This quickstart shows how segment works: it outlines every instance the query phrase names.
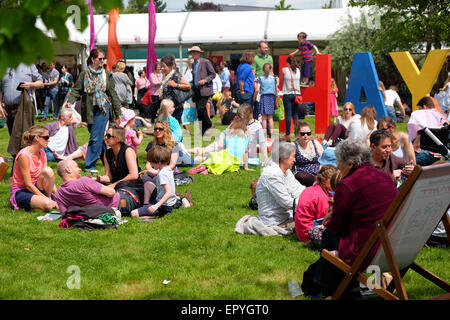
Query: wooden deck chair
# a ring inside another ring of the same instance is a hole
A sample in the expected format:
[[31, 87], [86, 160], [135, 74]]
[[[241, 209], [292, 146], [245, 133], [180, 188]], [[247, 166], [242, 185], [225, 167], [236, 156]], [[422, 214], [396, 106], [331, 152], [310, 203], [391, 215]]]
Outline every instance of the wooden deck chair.
[[[346, 274], [332, 298], [339, 299], [353, 278], [369, 287], [374, 287], [372, 278], [368, 284], [369, 277], [359, 270], [372, 248], [380, 242], [382, 242], [370, 264], [372, 266], [378, 266], [381, 273], [390, 272], [393, 278], [387, 289], [377, 286], [371, 289], [384, 299], [406, 300], [408, 299], [402, 279], [409, 267], [447, 292], [448, 293], [432, 299], [450, 299], [450, 284], [414, 262], [423, 247], [438, 224], [442, 219], [447, 235], [450, 240], [450, 221], [447, 213], [450, 201], [450, 163], [423, 167], [416, 166], [401, 188], [382, 219], [376, 222], [376, 228], [352, 265], [349, 265], [328, 251], [322, 250], [322, 257], [340, 269]], [[395, 288], [398, 296], [392, 293]]]

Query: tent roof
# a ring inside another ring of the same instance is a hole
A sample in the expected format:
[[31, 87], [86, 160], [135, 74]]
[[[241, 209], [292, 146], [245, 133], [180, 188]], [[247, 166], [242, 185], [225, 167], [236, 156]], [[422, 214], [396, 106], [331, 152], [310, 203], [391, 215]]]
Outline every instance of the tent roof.
[[[343, 9], [329, 9], [270, 11], [236, 11], [214, 12], [188, 12], [160, 13], [156, 14], [157, 30], [155, 40], [156, 45], [172, 45], [177, 44], [252, 42], [262, 40], [271, 41], [296, 41], [297, 35], [300, 31], [307, 32], [309, 40], [325, 40], [341, 27], [341, 22], [349, 14], [353, 17], [359, 16], [359, 10], [351, 8]], [[117, 38], [120, 45], [137, 46], [146, 46], [148, 39], [148, 14], [121, 14], [117, 24]], [[108, 40], [108, 15], [94, 15], [94, 21], [97, 46], [107, 46]], [[82, 34], [87, 44], [90, 40], [89, 26]]]

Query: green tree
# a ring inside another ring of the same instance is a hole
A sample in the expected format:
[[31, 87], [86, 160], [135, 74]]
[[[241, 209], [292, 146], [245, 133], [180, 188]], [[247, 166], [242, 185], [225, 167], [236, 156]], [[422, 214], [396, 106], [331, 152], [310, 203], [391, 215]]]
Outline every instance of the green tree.
[[363, 7], [370, 6], [372, 12], [376, 11], [381, 13], [381, 17], [380, 22], [383, 28], [377, 39], [377, 47], [383, 46], [386, 50], [391, 50], [399, 48], [406, 48], [423, 51], [422, 47], [425, 42], [426, 46], [426, 54], [434, 47], [439, 48], [450, 45], [450, 13], [448, 0], [400, 0], [396, 1], [384, 0], [350, 0], [349, 4], [352, 6]]
[[[54, 44], [52, 40], [45, 33], [35, 26], [39, 17], [48, 30], [53, 30], [54, 35], [54, 39], [62, 45], [66, 44], [69, 38], [69, 31], [64, 23], [70, 18], [81, 33], [88, 25], [89, 8], [87, 2], [83, 0], [42, 0], [38, 1], [32, 0], [0, 0], [0, 77], [3, 75], [8, 67], [14, 68], [21, 63], [32, 64], [39, 58], [49, 61], [53, 60], [55, 55]], [[115, 8], [123, 9], [123, 5], [121, 0], [94, 0], [93, 3], [94, 8], [108, 11]]]
[[167, 4], [162, 0], [154, 0], [155, 9], [156, 13], [161, 13], [166, 12], [166, 8]]
[[379, 21], [379, 16], [375, 15], [367, 15], [362, 14], [357, 20], [348, 15], [347, 18], [338, 30], [329, 37], [330, 41], [322, 53], [327, 53], [332, 54], [332, 68], [340, 75], [337, 80], [340, 94], [339, 97], [341, 102], [345, 96], [345, 76], [349, 75], [351, 68], [354, 54], [360, 52], [371, 52], [373, 57], [376, 69], [379, 79], [383, 81], [386, 86], [393, 84], [399, 85], [399, 94], [404, 97], [410, 93], [403, 82], [402, 78], [391, 58], [389, 54], [390, 50], [387, 50], [383, 47], [378, 45], [378, 41], [382, 40], [381, 36], [385, 30], [383, 26], [378, 26], [381, 28], [374, 28], [378, 25], [373, 21]]
[[[148, 13], [148, 0], [130, 0], [124, 12], [124, 13], [129, 14], [144, 13]], [[155, 10], [156, 13], [161, 13], [165, 11], [166, 6], [167, 6], [165, 2], [161, 0], [154, 0]]]
[[185, 11], [187, 12], [195, 10], [199, 5], [199, 3], [194, 0], [188, 0], [185, 5], [183, 11]]
[[287, 5], [285, 4], [285, 0], [280, 0], [279, 4], [277, 5], [275, 5], [275, 10], [293, 10], [292, 6], [291, 4]]
[[331, 0], [327, 3], [329, 4], [325, 4], [320, 8], [325, 9], [331, 9], [332, 7], [332, 0]]

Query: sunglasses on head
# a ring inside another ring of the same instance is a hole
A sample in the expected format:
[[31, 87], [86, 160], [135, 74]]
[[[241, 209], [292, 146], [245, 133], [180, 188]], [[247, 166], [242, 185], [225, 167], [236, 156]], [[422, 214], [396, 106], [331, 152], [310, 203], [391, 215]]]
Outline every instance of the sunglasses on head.
[[305, 135], [311, 136], [312, 132], [300, 132], [301, 137], [302, 136], [306, 136]]
[[114, 136], [108, 133], [106, 135], [105, 133], [105, 138], [109, 139], [114, 137]]
[[50, 137], [51, 136], [48, 135], [44, 136], [40, 136], [42, 139], [43, 137], [43, 139], [48, 141]]
[[164, 129], [159, 127], [155, 127], [154, 130], [155, 131], [163, 131]]

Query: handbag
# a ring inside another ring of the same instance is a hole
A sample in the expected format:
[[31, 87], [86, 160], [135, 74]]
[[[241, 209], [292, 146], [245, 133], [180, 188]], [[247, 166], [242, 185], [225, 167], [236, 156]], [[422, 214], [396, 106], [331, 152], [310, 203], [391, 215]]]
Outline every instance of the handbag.
[[273, 116], [273, 120], [276, 121], [283, 121], [285, 118], [284, 109], [284, 105], [280, 97], [276, 98], [279, 100], [279, 106], [278, 108], [274, 110]]
[[183, 90], [176, 88], [172, 88], [171, 92], [171, 96], [173, 101], [175, 105], [179, 105], [183, 103], [193, 96], [193, 91], [191, 87], [189, 90]]
[[295, 98], [295, 103], [297, 104], [301, 104], [303, 103], [303, 99], [301, 95], [301, 91], [298, 96], [296, 93], [296, 92], [293, 79], [293, 75], [291, 69], [289, 69], [289, 70], [291, 74], [292, 88], [293, 86], [294, 94], [296, 95]]

